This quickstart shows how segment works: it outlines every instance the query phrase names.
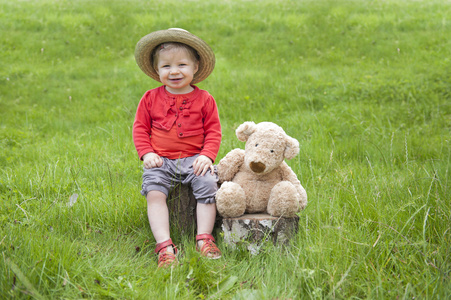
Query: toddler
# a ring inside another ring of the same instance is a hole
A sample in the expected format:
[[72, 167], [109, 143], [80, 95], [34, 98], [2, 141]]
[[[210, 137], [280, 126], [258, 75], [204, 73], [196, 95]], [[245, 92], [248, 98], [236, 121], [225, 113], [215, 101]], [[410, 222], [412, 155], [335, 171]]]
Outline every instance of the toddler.
[[166, 201], [169, 192], [175, 183], [190, 184], [197, 202], [197, 225], [196, 248], [203, 256], [213, 259], [221, 258], [221, 253], [215, 244], [215, 240], [211, 234], [214, 226], [216, 214], [215, 196], [218, 180], [213, 164], [219, 150], [221, 139], [221, 127], [216, 102], [209, 93], [193, 85], [207, 78], [214, 68], [215, 57], [210, 47], [201, 39], [185, 30], [174, 28], [154, 32], [147, 35], [138, 42], [135, 51], [135, 57], [138, 65], [147, 75], [163, 84], [163, 86], [147, 91], [142, 98], [138, 106], [133, 126], [133, 140], [139, 156], [144, 166], [142, 193], [147, 198], [147, 210], [150, 226], [157, 243], [155, 251], [158, 255], [158, 267], [164, 267], [177, 264], [177, 249], [170, 238], [169, 221], [169, 213]]

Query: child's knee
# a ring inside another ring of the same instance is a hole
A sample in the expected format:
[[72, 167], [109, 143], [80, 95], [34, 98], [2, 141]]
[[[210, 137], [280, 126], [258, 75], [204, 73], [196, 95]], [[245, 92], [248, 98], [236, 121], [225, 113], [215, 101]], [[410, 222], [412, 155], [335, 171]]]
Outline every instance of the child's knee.
[[195, 182], [194, 180], [193, 185], [203, 187], [213, 191], [216, 192], [218, 188], [218, 179], [216, 175], [206, 174], [203, 176], [197, 176]]
[[146, 201], [147, 199], [148, 204], [158, 202], [166, 202], [167, 196], [167, 195], [165, 192], [157, 190], [152, 190], [148, 192], [146, 196]]
[[195, 181], [192, 182], [192, 187], [194, 196], [199, 203], [214, 203], [215, 195], [218, 189], [218, 181], [217, 176], [209, 174], [207, 177], [207, 174], [203, 176], [197, 176]]

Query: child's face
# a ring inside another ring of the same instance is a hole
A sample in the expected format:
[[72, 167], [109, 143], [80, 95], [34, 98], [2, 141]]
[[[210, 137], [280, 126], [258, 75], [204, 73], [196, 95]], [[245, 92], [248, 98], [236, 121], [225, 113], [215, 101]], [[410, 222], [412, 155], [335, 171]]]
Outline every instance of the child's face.
[[192, 60], [186, 49], [170, 49], [159, 53], [159, 57], [157, 67], [157, 72], [159, 75], [160, 80], [166, 87], [169, 92], [175, 94], [183, 94], [191, 92], [192, 88], [190, 84], [192, 82], [194, 75], [198, 70], [198, 62]]

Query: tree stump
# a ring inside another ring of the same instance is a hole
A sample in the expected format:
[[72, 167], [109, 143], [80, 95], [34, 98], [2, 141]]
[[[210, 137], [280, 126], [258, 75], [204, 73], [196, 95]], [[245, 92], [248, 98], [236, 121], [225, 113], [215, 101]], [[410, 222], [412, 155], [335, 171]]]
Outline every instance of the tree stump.
[[[196, 213], [197, 202], [193, 194], [191, 187], [187, 185], [177, 184], [170, 192], [168, 196], [167, 202], [169, 213], [171, 233], [178, 233], [181, 235], [186, 235], [184, 234], [193, 235], [196, 231], [197, 222]], [[214, 231], [220, 228], [222, 217], [217, 214], [215, 222]]]
[[224, 242], [233, 248], [240, 244], [246, 245], [248, 250], [253, 254], [257, 254], [263, 242], [270, 241], [275, 245], [287, 245], [292, 237], [298, 232], [299, 217], [297, 216], [291, 218], [275, 217], [271, 216], [268, 214], [247, 214], [236, 218], [223, 218], [222, 223], [222, 229], [224, 233]]
[[169, 211], [170, 224], [172, 230], [178, 232], [182, 235], [188, 234], [192, 234], [195, 232], [196, 224], [196, 210], [197, 202], [193, 195], [191, 187], [181, 184], [177, 184], [171, 191], [168, 196], [167, 203]]

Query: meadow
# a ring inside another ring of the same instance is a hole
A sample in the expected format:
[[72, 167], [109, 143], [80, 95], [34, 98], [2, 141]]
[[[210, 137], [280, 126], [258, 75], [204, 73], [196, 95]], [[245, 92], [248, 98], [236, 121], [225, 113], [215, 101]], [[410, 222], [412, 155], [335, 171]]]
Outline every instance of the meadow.
[[[449, 299], [451, 292], [451, 206], [450, 202], [451, 120], [451, 2], [443, 0], [415, 1], [302, 0], [178, 1], [110, 0], [89, 1], [47, 0], [14, 1], [0, 0], [0, 299], [434, 299]], [[216, 70], [198, 87], [208, 90], [217, 100], [224, 135], [217, 161], [234, 148], [245, 146], [234, 136], [236, 127], [246, 121], [277, 123], [301, 143], [300, 155], [287, 162], [297, 174], [309, 197], [306, 209], [299, 213], [299, 232], [286, 249], [265, 243], [258, 255], [251, 255], [245, 248], [229, 249], [223, 242], [220, 232], [215, 232], [224, 257], [215, 261], [203, 260], [195, 250], [192, 236], [173, 231], [173, 238], [184, 251], [180, 267], [164, 270], [157, 269], [153, 238], [147, 220], [145, 198], [140, 195], [142, 165], [132, 144], [131, 129], [137, 104], [146, 90], [159, 86], [137, 68], [133, 54], [137, 41], [149, 32], [174, 27], [184, 28], [203, 38], [216, 54]]]

